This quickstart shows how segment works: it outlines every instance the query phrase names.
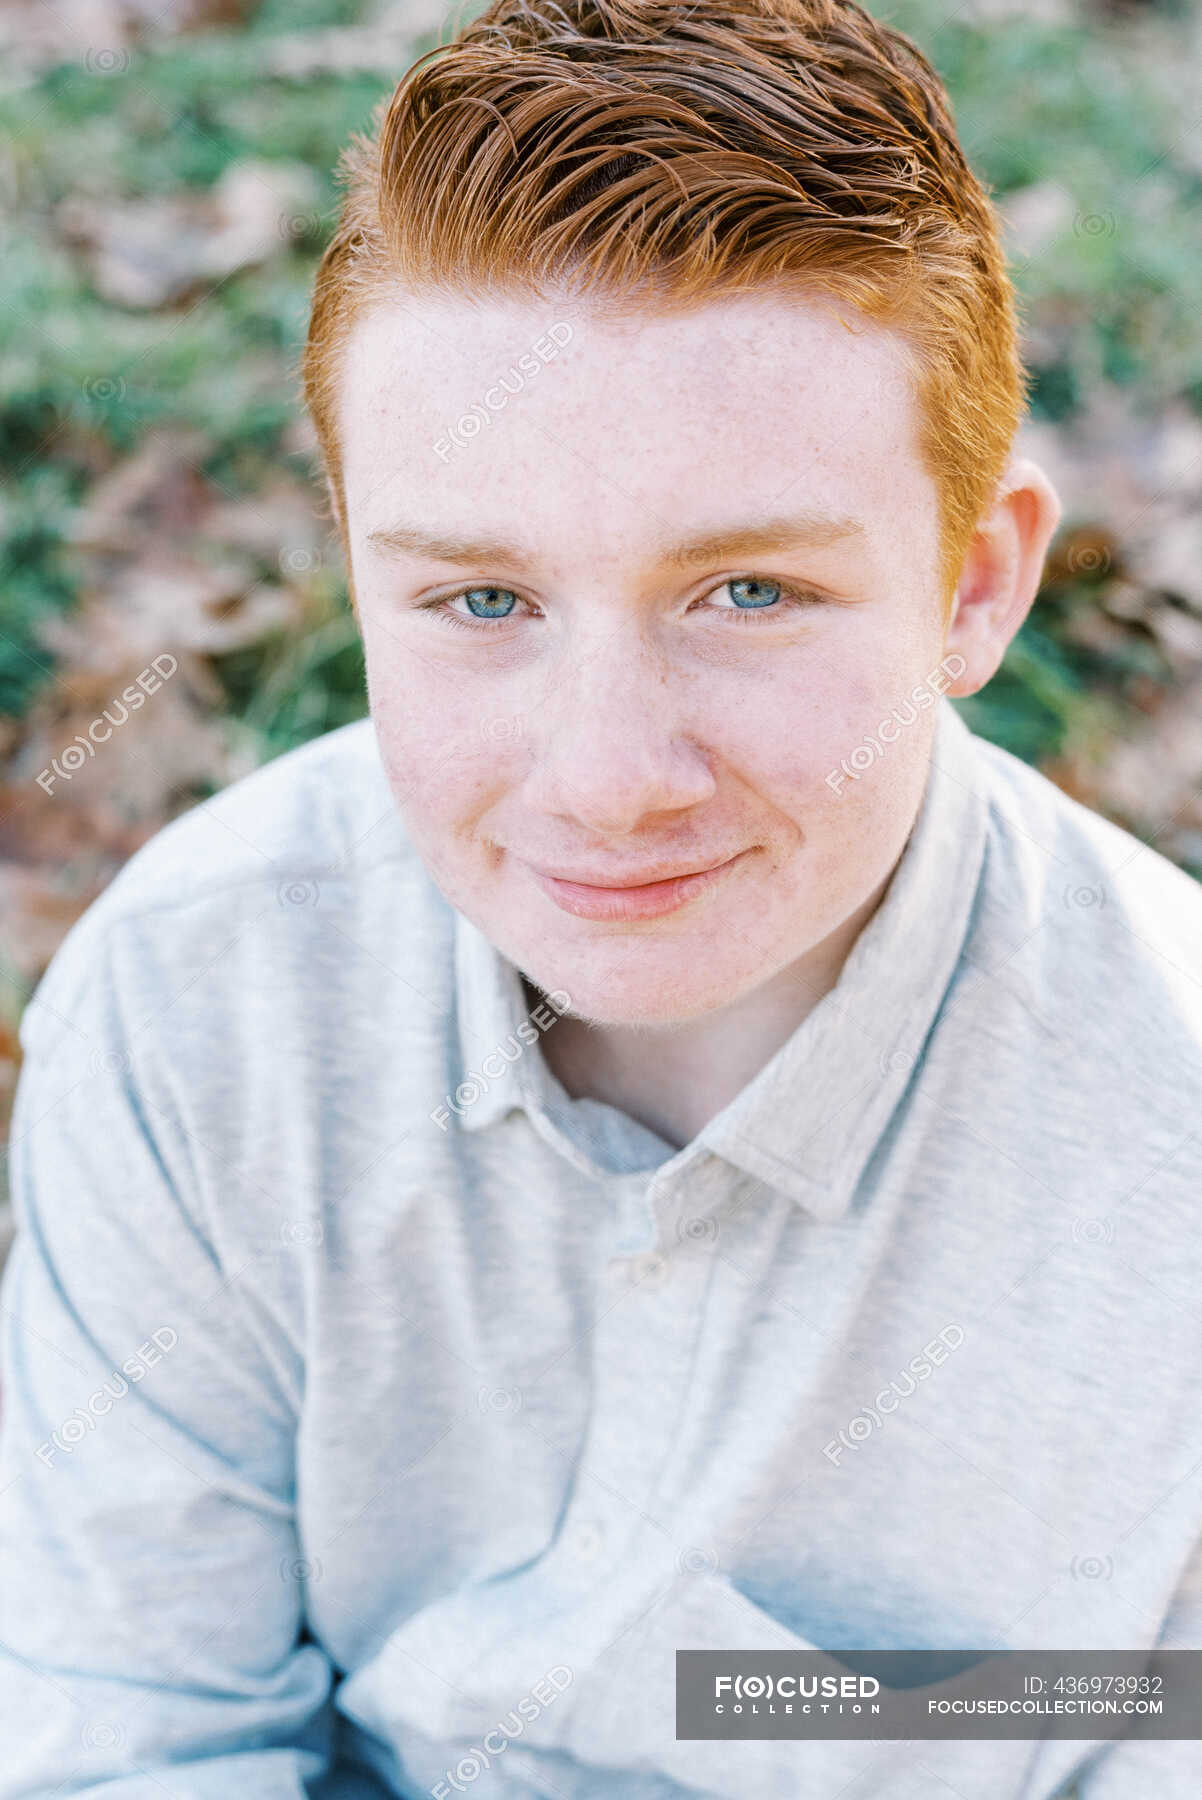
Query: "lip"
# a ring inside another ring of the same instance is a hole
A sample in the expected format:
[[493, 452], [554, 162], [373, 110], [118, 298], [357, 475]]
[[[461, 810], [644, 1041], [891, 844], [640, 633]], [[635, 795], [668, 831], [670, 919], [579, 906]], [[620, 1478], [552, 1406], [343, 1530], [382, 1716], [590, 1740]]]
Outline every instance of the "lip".
[[562, 910], [578, 917], [606, 921], [657, 917], [677, 909], [711, 887], [742, 861], [749, 852], [743, 851], [721, 862], [702, 869], [665, 875], [657, 871], [653, 877], [620, 882], [598, 882], [557, 875], [531, 867], [531, 872], [549, 898]]

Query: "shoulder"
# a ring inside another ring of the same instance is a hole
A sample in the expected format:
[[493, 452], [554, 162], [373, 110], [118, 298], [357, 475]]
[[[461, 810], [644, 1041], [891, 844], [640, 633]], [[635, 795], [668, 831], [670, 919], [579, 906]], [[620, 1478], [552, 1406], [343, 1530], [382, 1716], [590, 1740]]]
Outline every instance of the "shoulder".
[[1040, 1046], [1053, 1092], [1069, 1085], [1092, 1094], [1099, 1109], [1111, 1102], [1123, 1118], [1141, 1104], [1186, 1128], [1202, 1094], [1202, 885], [1151, 846], [1062, 792], [1041, 773], [999, 747], [974, 735], [972, 745], [986, 818], [984, 866], [960, 973], [973, 997], [974, 1028], [987, 1037]]
[[1101, 940], [1087, 936], [1089, 928], [1105, 921], [1128, 935], [1127, 951], [1121, 966], [1133, 975], [1155, 971], [1157, 981], [1173, 970], [1202, 998], [1202, 884], [1135, 835], [1067, 795], [1040, 772], [995, 744], [974, 736], [974, 749], [984, 773], [990, 894], [995, 903], [1009, 909], [1014, 922], [1058, 926], [1048, 936], [1063, 940], [1066, 931], [1078, 954], [1071, 959], [1079, 972], [1095, 962]]
[[68, 932], [44, 974], [22, 1019], [21, 1042], [56, 1035], [73, 1017], [102, 969], [123, 1010], [143, 1017], [171, 1006], [173, 995], [199, 982], [209, 1000], [225, 989], [233, 1005], [240, 990], [246, 999], [315, 951], [317, 938], [355, 939], [354, 917], [371, 915], [363, 930], [370, 932], [380, 910], [372, 901], [383, 885], [407, 895], [404, 917], [416, 940], [448, 911], [410, 843], [381, 762], [373, 722], [368, 716], [281, 755], [171, 822], [140, 848]]

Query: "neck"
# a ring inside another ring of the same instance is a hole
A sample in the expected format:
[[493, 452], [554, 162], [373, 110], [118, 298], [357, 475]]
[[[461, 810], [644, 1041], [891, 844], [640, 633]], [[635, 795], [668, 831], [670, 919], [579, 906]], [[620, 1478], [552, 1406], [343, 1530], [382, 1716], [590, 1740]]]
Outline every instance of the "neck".
[[[852, 946], [889, 885], [887, 877], [860, 908], [810, 951], [737, 1000], [701, 1017], [676, 1024], [614, 1025], [565, 1013], [541, 1041], [541, 1052], [554, 1075], [572, 1098], [589, 1098], [615, 1106], [678, 1148], [687, 1143], [752, 1080], [836, 983]], [[527, 980], [528, 995], [537, 994]]]

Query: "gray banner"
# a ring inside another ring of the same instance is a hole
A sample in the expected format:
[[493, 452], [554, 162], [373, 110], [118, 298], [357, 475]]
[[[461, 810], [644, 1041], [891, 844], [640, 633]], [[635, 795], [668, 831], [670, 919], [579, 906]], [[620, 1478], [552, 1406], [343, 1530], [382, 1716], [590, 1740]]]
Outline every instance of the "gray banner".
[[729, 1651], [677, 1650], [677, 1739], [1122, 1739], [1127, 1738], [1202, 1739], [1202, 1650], [1094, 1651], [957, 1650]]

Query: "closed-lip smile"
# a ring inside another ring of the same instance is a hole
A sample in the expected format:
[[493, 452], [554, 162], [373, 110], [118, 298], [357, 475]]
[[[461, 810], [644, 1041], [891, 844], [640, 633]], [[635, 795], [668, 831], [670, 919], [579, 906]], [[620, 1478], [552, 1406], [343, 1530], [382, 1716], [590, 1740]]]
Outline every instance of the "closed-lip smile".
[[576, 916], [600, 920], [618, 920], [655, 917], [679, 908], [718, 881], [750, 852], [742, 851], [711, 864], [674, 870], [658, 865], [635, 873], [610, 874], [600, 871], [557, 873], [528, 865], [542, 889], [559, 908]]

